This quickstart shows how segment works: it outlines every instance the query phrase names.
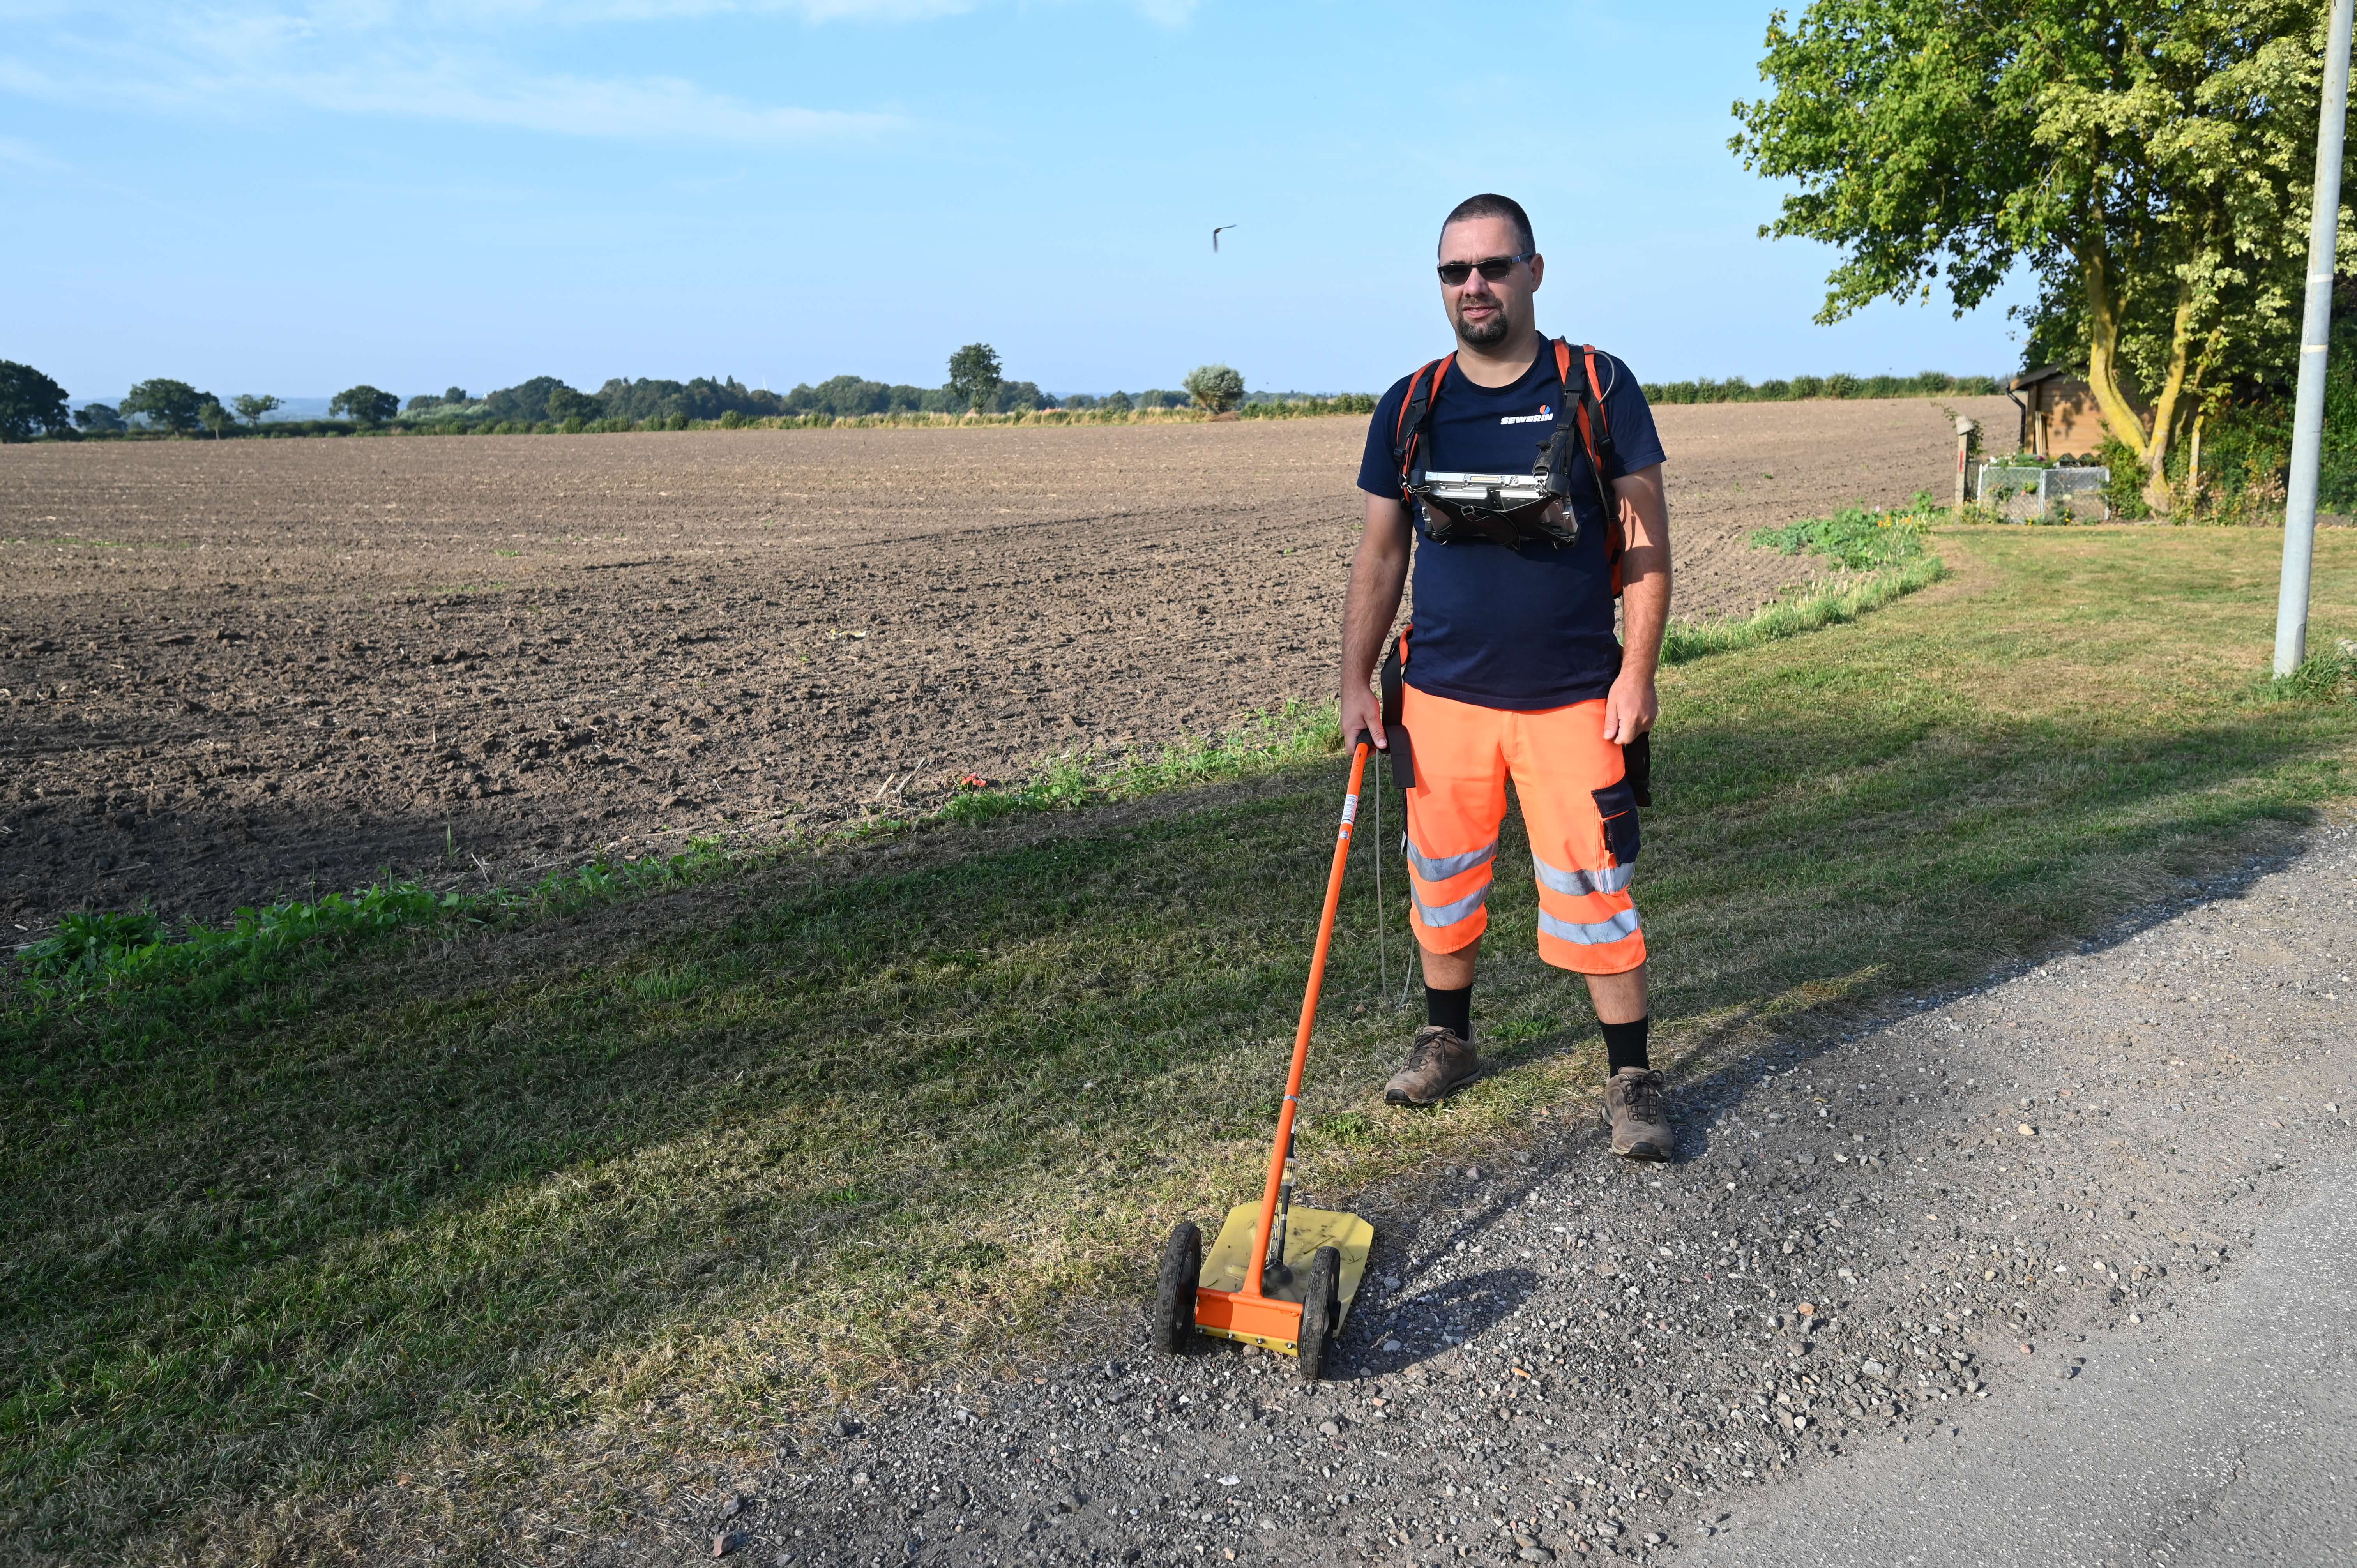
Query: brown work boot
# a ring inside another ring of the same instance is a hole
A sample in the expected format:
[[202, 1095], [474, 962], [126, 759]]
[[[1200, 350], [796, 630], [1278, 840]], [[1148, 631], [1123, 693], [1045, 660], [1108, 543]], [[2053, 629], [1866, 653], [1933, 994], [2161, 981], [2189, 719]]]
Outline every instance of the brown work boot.
[[1474, 1078], [1480, 1066], [1475, 1049], [1451, 1030], [1437, 1025], [1426, 1025], [1415, 1036], [1405, 1065], [1388, 1082], [1384, 1095], [1388, 1102], [1397, 1105], [1428, 1106], [1437, 1103], [1451, 1090]]
[[1611, 1153], [1632, 1159], [1668, 1161], [1675, 1156], [1674, 1136], [1663, 1108], [1664, 1079], [1658, 1070], [1631, 1067], [1621, 1069], [1607, 1084], [1604, 1111], [1611, 1131]]

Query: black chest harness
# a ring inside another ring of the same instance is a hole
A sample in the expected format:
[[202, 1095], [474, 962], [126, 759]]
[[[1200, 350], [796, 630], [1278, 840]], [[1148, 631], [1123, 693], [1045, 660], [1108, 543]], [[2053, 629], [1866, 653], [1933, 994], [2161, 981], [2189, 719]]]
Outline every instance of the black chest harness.
[[1574, 433], [1586, 452], [1609, 535], [1619, 538], [1617, 506], [1609, 487], [1613, 448], [1597, 369], [1598, 350], [1591, 345], [1578, 346], [1579, 372], [1574, 371], [1575, 348], [1565, 338], [1552, 342], [1561, 383], [1552, 430], [1539, 444], [1533, 469], [1528, 476], [1427, 471], [1424, 462], [1434, 402], [1454, 362], [1454, 354], [1423, 367], [1412, 377], [1395, 429], [1394, 446], [1402, 489], [1421, 508], [1426, 538], [1438, 544], [1479, 538], [1511, 548], [1543, 540], [1556, 548], [1577, 542], [1579, 524], [1569, 502]]

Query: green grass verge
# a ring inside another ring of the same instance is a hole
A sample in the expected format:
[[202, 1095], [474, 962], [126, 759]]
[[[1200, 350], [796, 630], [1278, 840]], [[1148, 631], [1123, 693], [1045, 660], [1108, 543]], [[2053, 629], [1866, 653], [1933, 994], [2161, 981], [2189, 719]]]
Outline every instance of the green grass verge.
[[[1133, 1302], [1166, 1226], [1255, 1190], [1332, 834], [1340, 765], [1281, 755], [1281, 737], [1224, 788], [1090, 813], [1015, 812], [961, 834], [913, 835], [537, 922], [526, 932], [460, 928], [274, 973], [161, 1030], [137, 987], [94, 1005], [0, 1020], [0, 1535], [12, 1557], [362, 1555], [425, 1543], [485, 1561], [524, 1549], [518, 1499], [588, 1520], [662, 1455], [744, 1446], [830, 1392], [972, 1366]], [[1656, 956], [1655, 1016], [1666, 1051], [1710, 1060], [1891, 990], [1944, 984], [2098, 929], [2185, 873], [2240, 855], [2350, 796], [2357, 714], [2343, 684], [2266, 682], [2276, 540], [2257, 533], [2093, 529], [1943, 532], [1955, 578], [1877, 615], [1669, 670], [1639, 897]], [[1477, 1011], [1495, 1074], [1438, 1115], [1392, 1112], [1377, 1092], [1411, 1022], [1380, 993], [1369, 832], [1346, 894], [1300, 1145], [1317, 1195], [1341, 1198], [1574, 1105], [1599, 1074], [1592, 1018], [1574, 987], [1534, 960], [1535, 900], [1510, 829]], [[2316, 641], [2357, 629], [2357, 539], [2319, 539]], [[1394, 908], [1386, 960], [1396, 988], [1404, 938]]]
[[1754, 542], [1789, 555], [1809, 553], [1827, 557], [1843, 569], [1839, 575], [1765, 607], [1747, 617], [1701, 622], [1674, 621], [1665, 633], [1661, 659], [1665, 666], [1754, 647], [1776, 639], [1846, 622], [1941, 579], [1947, 569], [1926, 543], [1931, 524], [1939, 517], [1928, 495], [1919, 494], [1912, 507], [1904, 511], [1848, 509], [1831, 517], [1805, 520], [1753, 533]]
[[1021, 782], [977, 785], [918, 819], [874, 817], [819, 836], [799, 835], [747, 848], [704, 837], [671, 855], [607, 856], [522, 889], [440, 890], [406, 878], [319, 898], [242, 908], [219, 928], [197, 921], [176, 932], [145, 910], [70, 914], [52, 933], [15, 949], [17, 1027], [36, 1026], [49, 1015], [102, 1005], [113, 1011], [107, 1031], [118, 1050], [132, 1035], [149, 1040], [297, 970], [316, 970], [393, 938], [445, 937], [450, 928], [514, 927], [655, 892], [675, 890], [845, 843], [869, 842], [931, 826], [976, 824], [1008, 816], [1119, 802], [1172, 789], [1232, 780], [1340, 749], [1335, 704], [1292, 702], [1211, 736], [1184, 737], [1156, 751], [1108, 759], [1080, 751], [1056, 756]]

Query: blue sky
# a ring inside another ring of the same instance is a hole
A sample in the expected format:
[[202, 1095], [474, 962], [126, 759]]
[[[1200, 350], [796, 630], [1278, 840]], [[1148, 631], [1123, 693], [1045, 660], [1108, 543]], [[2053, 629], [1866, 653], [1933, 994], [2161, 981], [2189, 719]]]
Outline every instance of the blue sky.
[[325, 0], [220, 6], [0, 0], [1, 356], [41, 367], [81, 400], [167, 374], [216, 392], [320, 395], [361, 381], [407, 394], [456, 383], [478, 392], [546, 372], [591, 388], [609, 375], [730, 374], [779, 388], [842, 372], [937, 385], [957, 344], [991, 341], [1012, 375], [1059, 392], [1171, 386], [1195, 363], [1224, 360], [1260, 389], [1377, 390], [1448, 346], [1428, 264], [1438, 218], [1462, 195], [1495, 188], [1528, 205], [1550, 264], [1540, 324], [1620, 351], [1643, 377], [2011, 368], [2019, 349], [2000, 305], [1957, 322], [1946, 305], [1881, 305], [1835, 328], [1813, 326], [1827, 252], [1754, 237], [1778, 194], [1726, 151], [1733, 100], [1754, 94], [1767, 3], [1411, 5], [1118, 0]]

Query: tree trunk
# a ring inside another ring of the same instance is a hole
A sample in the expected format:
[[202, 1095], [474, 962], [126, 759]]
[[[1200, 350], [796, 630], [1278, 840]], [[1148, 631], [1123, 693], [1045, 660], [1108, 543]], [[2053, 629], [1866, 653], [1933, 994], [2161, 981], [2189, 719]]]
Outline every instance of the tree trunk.
[[2201, 421], [2209, 417], [2209, 410], [2202, 408], [2194, 413], [2194, 448], [2185, 462], [2185, 510], [2195, 512], [2201, 509]]
[[2143, 499], [2157, 515], [2168, 516], [2173, 508], [2165, 476], [2165, 466], [2187, 377], [2197, 295], [2190, 281], [2180, 281], [2173, 314], [2170, 357], [2149, 423], [2132, 407], [2121, 379], [2116, 351], [2126, 305], [2115, 289], [2106, 252], [2099, 240], [2083, 242], [2079, 251], [2087, 298], [2090, 330], [2089, 381], [2108, 433], [2133, 451], [2147, 472]]
[[2148, 467], [2148, 442], [2145, 424], [2126, 398], [2119, 379], [2115, 358], [2125, 306], [2113, 289], [2107, 258], [2099, 240], [2082, 242], [2079, 252], [2089, 318], [2089, 384], [2109, 435], [2130, 448]]
[[2146, 503], [2158, 515], [2168, 516], [2174, 509], [2165, 473], [2165, 465], [2178, 421], [2179, 405], [2184, 392], [2190, 355], [2192, 323], [2197, 303], [2193, 283], [2181, 277], [2172, 319], [2170, 355], [2163, 383], [2154, 406], [2151, 439], [2147, 456], [2147, 479], [2145, 493]]

